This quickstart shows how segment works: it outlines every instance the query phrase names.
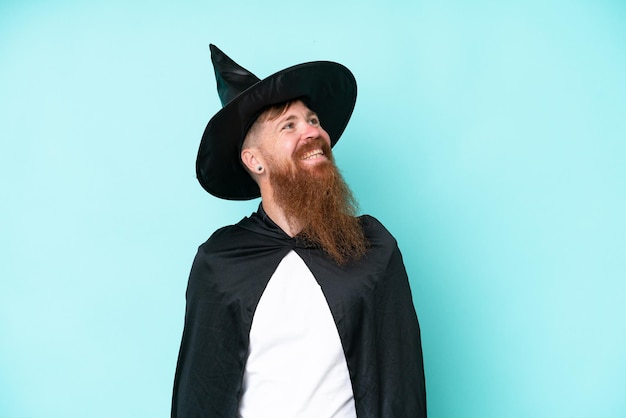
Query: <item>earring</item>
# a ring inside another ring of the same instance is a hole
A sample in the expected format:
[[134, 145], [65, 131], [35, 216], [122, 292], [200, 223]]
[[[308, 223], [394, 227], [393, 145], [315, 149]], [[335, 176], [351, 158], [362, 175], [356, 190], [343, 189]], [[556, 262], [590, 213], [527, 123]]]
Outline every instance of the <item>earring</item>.
[[263, 170], [263, 166], [261, 165], [257, 165], [256, 169], [258, 173], [261, 173]]

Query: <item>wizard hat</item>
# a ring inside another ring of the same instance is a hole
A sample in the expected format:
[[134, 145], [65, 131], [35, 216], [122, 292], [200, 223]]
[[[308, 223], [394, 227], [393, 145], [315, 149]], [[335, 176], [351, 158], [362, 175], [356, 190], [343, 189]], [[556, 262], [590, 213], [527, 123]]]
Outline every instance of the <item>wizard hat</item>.
[[311, 110], [316, 112], [324, 129], [329, 133], [332, 147], [336, 143], [346, 127], [355, 105], [357, 88], [355, 79], [351, 72], [341, 64], [325, 61], [309, 62], [290, 67], [261, 80], [250, 72], [236, 63], [215, 46], [210, 44], [211, 55], [216, 77], [218, 94], [223, 107], [208, 123], [201, 140], [196, 163], [197, 178], [204, 189], [216, 197], [232, 200], [246, 200], [260, 197], [260, 190], [250, 175], [244, 168], [240, 158], [241, 149], [246, 133], [261, 112], [267, 107], [300, 98]]

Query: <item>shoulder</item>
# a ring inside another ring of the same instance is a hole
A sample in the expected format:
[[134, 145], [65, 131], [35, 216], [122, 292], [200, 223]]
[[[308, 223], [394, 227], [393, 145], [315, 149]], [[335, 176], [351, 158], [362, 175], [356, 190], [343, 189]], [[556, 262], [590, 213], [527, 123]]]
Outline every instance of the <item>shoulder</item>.
[[369, 245], [368, 257], [379, 261], [386, 260], [383, 264], [385, 264], [396, 257], [400, 252], [396, 239], [384, 225], [375, 217], [368, 215], [364, 215], [360, 217], [364, 232]]
[[358, 218], [362, 221], [361, 222], [364, 232], [366, 236], [370, 242], [375, 241], [383, 243], [387, 243], [389, 245], [396, 245], [396, 241], [392, 234], [388, 230], [378, 219], [370, 215], [363, 215]]
[[270, 246], [280, 246], [285, 244], [285, 235], [277, 228], [269, 224], [257, 213], [253, 213], [250, 217], [245, 217], [236, 224], [222, 227], [217, 230], [211, 235], [207, 241], [200, 246], [200, 251], [207, 253], [222, 253], [230, 251], [235, 251], [240, 252], [246, 249], [254, 248], [258, 249]]
[[217, 252], [228, 249], [241, 243], [249, 233], [246, 229], [240, 227], [239, 224], [235, 224], [222, 227], [213, 232], [213, 233], [204, 243], [200, 245], [199, 250], [206, 253]]
[[205, 243], [217, 245], [221, 243], [230, 241], [234, 237], [246, 232], [244, 229], [240, 228], [238, 224], [224, 226], [218, 229], [213, 233]]

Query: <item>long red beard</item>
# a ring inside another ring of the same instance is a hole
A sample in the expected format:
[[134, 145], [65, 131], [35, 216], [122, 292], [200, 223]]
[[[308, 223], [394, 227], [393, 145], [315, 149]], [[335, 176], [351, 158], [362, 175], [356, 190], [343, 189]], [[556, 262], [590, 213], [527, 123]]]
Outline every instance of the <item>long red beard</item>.
[[[319, 141], [299, 151], [294, 157], [293, 164], [281, 168], [271, 158], [267, 158], [271, 167], [270, 176], [275, 201], [282, 209], [294, 227], [300, 227], [301, 231], [297, 236], [312, 244], [320, 247], [339, 265], [359, 259], [367, 251], [367, 243], [360, 221], [356, 216], [358, 206], [350, 190], [333, 161], [330, 148], [324, 141]], [[321, 146], [328, 161], [311, 167], [301, 167], [300, 158], [307, 150]]]

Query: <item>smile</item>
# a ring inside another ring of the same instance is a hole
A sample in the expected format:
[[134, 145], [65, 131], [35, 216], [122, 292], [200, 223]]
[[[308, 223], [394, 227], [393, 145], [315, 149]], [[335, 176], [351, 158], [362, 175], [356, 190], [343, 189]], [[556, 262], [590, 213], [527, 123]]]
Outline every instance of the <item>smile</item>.
[[315, 149], [304, 154], [302, 158], [300, 159], [304, 160], [308, 160], [321, 157], [325, 155], [321, 149]]

